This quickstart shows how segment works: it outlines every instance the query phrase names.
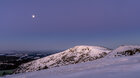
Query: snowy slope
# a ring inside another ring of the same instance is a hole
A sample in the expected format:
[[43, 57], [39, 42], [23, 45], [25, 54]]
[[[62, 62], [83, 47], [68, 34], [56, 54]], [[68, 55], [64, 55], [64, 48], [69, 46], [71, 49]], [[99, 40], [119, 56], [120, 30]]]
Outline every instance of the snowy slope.
[[28, 63], [23, 64], [17, 68], [18, 69], [14, 72], [17, 73], [21, 73], [35, 71], [43, 69], [54, 68], [52, 67], [57, 67], [65, 65], [74, 64], [83, 62], [95, 60], [103, 57], [108, 54], [111, 50], [108, 49], [103, 47], [95, 46], [76, 46], [73, 48], [71, 48], [65, 51], [55, 54], [48, 56], [44, 58], [39, 59]]
[[138, 52], [134, 55], [128, 56], [127, 55], [122, 57], [116, 56], [118, 57], [109, 57], [108, 59], [108, 55], [112, 55], [118, 53], [116, 52], [122, 53], [120, 52], [124, 52], [128, 50], [132, 50], [132, 51], [136, 52], [135, 49], [139, 49], [139, 46], [121, 46], [113, 51], [104, 58], [98, 59], [96, 60], [83, 63], [73, 64], [65, 66], [58, 67], [49, 69], [47, 70], [43, 70], [34, 72], [30, 72], [21, 74], [17, 74], [9, 76], [4, 77], [7, 78], [140, 78], [140, 53], [139, 53], [140, 51], [136, 51]]
[[121, 46], [114, 50], [109, 54], [106, 56], [111, 57], [116, 57], [129, 56], [136, 55], [134, 54], [140, 53], [140, 46], [135, 46], [137, 45], [133, 46], [135, 45], [123, 45], [125, 46]]

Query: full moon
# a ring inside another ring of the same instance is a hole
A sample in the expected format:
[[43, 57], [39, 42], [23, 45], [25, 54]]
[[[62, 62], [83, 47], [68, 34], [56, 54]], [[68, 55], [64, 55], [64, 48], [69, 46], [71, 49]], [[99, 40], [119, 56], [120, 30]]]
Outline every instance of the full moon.
[[33, 13], [32, 18], [35, 18], [35, 15]]

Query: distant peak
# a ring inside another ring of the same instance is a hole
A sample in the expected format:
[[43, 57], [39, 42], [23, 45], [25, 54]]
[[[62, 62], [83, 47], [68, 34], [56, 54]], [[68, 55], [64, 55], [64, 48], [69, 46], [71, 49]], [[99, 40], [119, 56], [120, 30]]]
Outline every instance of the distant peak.
[[136, 45], [124, 45], [122, 46], [121, 46], [111, 52], [108, 56], [111, 57], [126, 56], [130, 56], [134, 55], [138, 53], [140, 53], [140, 46]]

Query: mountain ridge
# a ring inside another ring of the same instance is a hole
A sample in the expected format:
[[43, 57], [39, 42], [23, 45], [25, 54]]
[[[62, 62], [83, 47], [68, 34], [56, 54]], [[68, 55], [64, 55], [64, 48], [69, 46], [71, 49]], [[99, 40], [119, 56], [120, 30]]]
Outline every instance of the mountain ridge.
[[76, 46], [72, 48], [66, 50], [59, 53], [54, 54], [37, 60], [23, 64], [18, 67], [15, 72], [16, 73], [20, 73], [36, 71], [44, 69], [47, 69], [55, 67], [63, 66], [67, 65], [80, 63], [84, 62], [91, 61], [102, 58], [102, 59], [110, 57], [108, 58], [110, 58], [126, 56], [131, 56], [137, 53], [140, 53], [140, 46], [132, 45], [127, 45], [121, 46], [113, 50], [106, 48], [98, 46], [94, 46], [80, 45], [81, 46]]
[[119, 46], [119, 47], [113, 50], [112, 49], [112, 53], [111, 51], [107, 56], [108, 57], [116, 57], [127, 56], [131, 56], [137, 54], [135, 53], [140, 53], [140, 46], [136, 45], [122, 45], [124, 46]]
[[59, 53], [54, 54], [40, 59], [27, 63], [21, 65], [16, 69], [15, 73], [20, 73], [29, 72], [36, 71], [40, 70], [45, 69], [56, 67], [62, 66], [66, 65], [79, 63], [88, 61], [92, 61], [103, 57], [107, 55], [110, 51], [111, 53], [111, 50], [106, 48], [97, 46], [92, 46], [83, 45], [79, 46], [76, 46], [72, 48], [66, 50]]

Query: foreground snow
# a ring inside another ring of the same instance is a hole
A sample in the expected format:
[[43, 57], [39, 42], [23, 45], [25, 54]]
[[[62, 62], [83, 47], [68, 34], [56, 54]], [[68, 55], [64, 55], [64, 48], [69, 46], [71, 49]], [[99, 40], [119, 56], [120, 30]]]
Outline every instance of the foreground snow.
[[113, 58], [111, 59], [107, 58], [101, 59], [94, 61], [83, 63], [70, 65], [66, 66], [58, 67], [46, 70], [39, 71], [27, 73], [14, 75], [10, 76], [6, 76], [5, 78], [140, 78], [140, 54], [138, 55], [123, 57]]

